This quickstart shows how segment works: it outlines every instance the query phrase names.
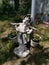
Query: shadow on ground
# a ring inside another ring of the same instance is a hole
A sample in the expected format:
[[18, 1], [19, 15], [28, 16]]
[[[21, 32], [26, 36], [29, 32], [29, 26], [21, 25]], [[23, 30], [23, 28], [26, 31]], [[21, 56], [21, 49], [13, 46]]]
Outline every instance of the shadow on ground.
[[[21, 63], [21, 65], [49, 65], [49, 48], [46, 48], [44, 49], [40, 52], [29, 55], [31, 56], [26, 60], [28, 61], [23, 60]], [[36, 51], [35, 50], [35, 52], [36, 52]]]

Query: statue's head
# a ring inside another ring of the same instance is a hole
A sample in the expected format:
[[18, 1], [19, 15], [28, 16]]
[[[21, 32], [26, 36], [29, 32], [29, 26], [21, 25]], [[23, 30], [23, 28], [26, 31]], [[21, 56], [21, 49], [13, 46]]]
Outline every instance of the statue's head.
[[27, 25], [31, 24], [30, 23], [30, 19], [28, 14], [27, 16], [25, 16], [24, 20], [23, 18], [23, 23]]
[[24, 25], [25, 24], [28, 24], [29, 22], [29, 18], [27, 17], [26, 16], [23, 20]]

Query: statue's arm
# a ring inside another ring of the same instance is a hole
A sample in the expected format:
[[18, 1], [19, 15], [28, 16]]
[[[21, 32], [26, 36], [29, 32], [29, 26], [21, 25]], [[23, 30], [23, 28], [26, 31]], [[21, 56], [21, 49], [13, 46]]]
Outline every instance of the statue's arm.
[[22, 23], [10, 23], [10, 24], [15, 26], [16, 25], [20, 25]]

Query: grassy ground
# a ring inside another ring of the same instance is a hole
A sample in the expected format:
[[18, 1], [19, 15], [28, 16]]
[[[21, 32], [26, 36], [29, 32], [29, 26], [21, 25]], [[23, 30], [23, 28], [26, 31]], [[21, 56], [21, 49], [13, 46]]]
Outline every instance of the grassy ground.
[[[15, 29], [12, 28], [12, 26], [10, 24], [11, 21], [7, 21], [6, 19], [5, 21], [0, 21], [0, 65], [49, 65], [49, 27], [46, 28], [45, 25], [42, 24], [36, 25], [37, 28], [38, 28], [39, 31], [38, 33], [42, 38], [40, 42], [40, 45], [42, 45], [44, 48], [43, 50], [40, 50], [36, 48], [31, 48], [31, 54], [25, 58], [19, 58], [13, 54], [13, 52], [11, 52], [11, 48], [12, 48], [13, 44], [11, 40], [8, 39], [7, 37], [8, 37], [8, 34], [10, 34], [12, 32], [14, 33], [15, 32]], [[14, 32], [13, 31], [14, 31]]]

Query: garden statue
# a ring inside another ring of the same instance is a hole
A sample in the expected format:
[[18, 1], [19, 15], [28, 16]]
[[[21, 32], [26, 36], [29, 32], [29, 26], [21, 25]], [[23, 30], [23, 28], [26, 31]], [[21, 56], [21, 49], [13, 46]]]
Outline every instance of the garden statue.
[[[33, 43], [32, 42], [34, 41], [31, 39], [32, 37], [31, 36], [32, 36], [33, 28], [34, 30], [37, 30], [37, 29], [31, 26], [30, 26], [29, 18], [28, 17], [26, 17], [23, 19], [22, 23], [11, 23], [12, 25], [15, 25], [16, 30], [18, 33], [17, 33], [17, 42], [18, 42], [19, 46], [14, 49], [14, 53], [20, 57], [26, 57], [30, 53], [30, 45], [32, 45], [33, 46]], [[30, 38], [27, 37], [27, 34], [29, 34], [30, 35]], [[30, 34], [31, 34], [31, 35]], [[31, 44], [30, 44], [31, 43]]]
[[[26, 57], [30, 52], [30, 46], [35, 46], [33, 47], [37, 46], [40, 47], [40, 44], [39, 46], [38, 41], [33, 40], [33, 36], [34, 32], [33, 34], [34, 30], [38, 30], [35, 28], [34, 29], [34, 25], [35, 13], [36, 15], [35, 10], [36, 4], [36, 0], [32, 0], [31, 13], [30, 18], [28, 15], [23, 19], [22, 23], [10, 23], [15, 26], [17, 33], [18, 31], [17, 36], [17, 44], [19, 44], [19, 46], [14, 49], [14, 53], [20, 57]], [[28, 36], [27, 37], [27, 35], [28, 35]], [[35, 42], [34, 43], [34, 41], [35, 41]], [[37, 43], [36, 44], [36, 42], [37, 42]]]

